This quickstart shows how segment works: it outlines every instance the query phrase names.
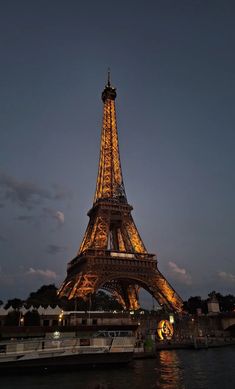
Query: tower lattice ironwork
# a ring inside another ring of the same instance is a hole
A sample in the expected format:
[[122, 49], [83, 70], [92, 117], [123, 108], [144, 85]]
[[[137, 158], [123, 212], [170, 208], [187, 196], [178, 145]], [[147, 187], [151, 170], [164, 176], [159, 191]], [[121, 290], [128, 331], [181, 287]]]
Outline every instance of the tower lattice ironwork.
[[128, 204], [123, 181], [120, 159], [118, 138], [115, 107], [116, 89], [112, 87], [108, 75], [108, 82], [102, 94], [102, 99], [104, 104], [99, 165], [96, 187], [93, 205], [88, 214], [90, 219], [82, 242], [76, 257], [68, 263], [67, 276], [59, 291], [59, 296], [66, 296], [70, 299], [75, 298], [87, 299], [99, 289], [104, 289], [112, 293], [125, 308], [135, 310], [139, 308], [139, 291], [141, 287], [148, 291], [161, 305], [165, 305], [169, 310], [182, 311], [182, 300], [158, 269], [156, 255], [148, 253], [137, 229], [131, 214], [132, 206]]

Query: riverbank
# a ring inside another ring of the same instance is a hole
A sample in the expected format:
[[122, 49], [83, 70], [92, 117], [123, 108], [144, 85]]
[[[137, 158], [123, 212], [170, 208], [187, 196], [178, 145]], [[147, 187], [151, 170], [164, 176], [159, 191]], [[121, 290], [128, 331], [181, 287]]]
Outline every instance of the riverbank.
[[153, 343], [151, 349], [150, 347], [147, 349], [143, 347], [141, 348], [135, 348], [134, 359], [144, 359], [155, 358], [158, 351], [167, 350], [183, 350], [187, 349], [189, 350], [196, 349], [194, 350], [200, 349], [217, 348], [224, 347], [235, 346], [235, 338], [231, 338], [225, 337], [227, 338], [219, 337], [215, 338], [203, 337], [198, 337], [193, 339], [188, 340], [188, 339], [180, 341], [169, 340]]

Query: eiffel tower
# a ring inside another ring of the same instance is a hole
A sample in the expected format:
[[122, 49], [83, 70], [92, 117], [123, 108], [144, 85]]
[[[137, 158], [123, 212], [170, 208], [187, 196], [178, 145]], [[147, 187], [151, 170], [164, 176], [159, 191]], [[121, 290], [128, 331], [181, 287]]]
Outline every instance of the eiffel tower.
[[103, 116], [99, 164], [95, 195], [93, 205], [88, 214], [90, 219], [82, 242], [76, 257], [68, 263], [67, 272], [67, 277], [58, 292], [59, 296], [65, 296], [70, 299], [79, 298], [86, 300], [99, 289], [103, 289], [113, 294], [125, 309], [135, 310], [139, 308], [139, 289], [142, 287], [156, 299], [160, 305], [165, 306], [168, 310], [181, 312], [183, 302], [158, 269], [156, 256], [147, 252], [146, 248], [139, 234], [131, 214], [132, 206], [128, 204], [123, 181], [120, 159], [115, 107], [116, 89], [110, 84], [110, 73], [108, 73], [108, 81], [102, 93], [103, 107]]

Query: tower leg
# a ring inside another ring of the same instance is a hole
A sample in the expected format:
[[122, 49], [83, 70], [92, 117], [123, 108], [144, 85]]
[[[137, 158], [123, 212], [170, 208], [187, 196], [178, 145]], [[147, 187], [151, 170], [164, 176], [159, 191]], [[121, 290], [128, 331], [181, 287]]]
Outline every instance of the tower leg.
[[[139, 297], [138, 295], [139, 291], [139, 287], [136, 285], [129, 284], [124, 282], [117, 282], [115, 286], [112, 291], [112, 293], [116, 300], [122, 305], [124, 309], [132, 310], [136, 310], [139, 309]], [[107, 284], [106, 290], [110, 289]]]
[[136, 285], [129, 285], [127, 288], [127, 292], [129, 303], [129, 309], [132, 310], [136, 310], [140, 308], [139, 299], [139, 287]]

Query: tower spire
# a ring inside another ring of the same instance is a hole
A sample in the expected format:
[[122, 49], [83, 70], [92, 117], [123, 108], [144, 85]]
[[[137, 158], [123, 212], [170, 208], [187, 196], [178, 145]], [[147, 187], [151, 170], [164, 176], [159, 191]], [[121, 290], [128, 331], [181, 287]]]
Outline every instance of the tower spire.
[[98, 200], [109, 198], [111, 200], [122, 200], [123, 202], [127, 202], [124, 186], [122, 174], [119, 150], [118, 133], [117, 129], [115, 101], [116, 95], [116, 88], [111, 86], [110, 77], [110, 69], [108, 69], [108, 82], [102, 93], [102, 99], [104, 104], [103, 109], [103, 117], [101, 139], [100, 156], [98, 173], [94, 203]]
[[111, 84], [110, 79], [112, 78], [110, 76], [111, 72], [109, 66], [108, 68], [108, 83], [107, 84], [110, 88]]

